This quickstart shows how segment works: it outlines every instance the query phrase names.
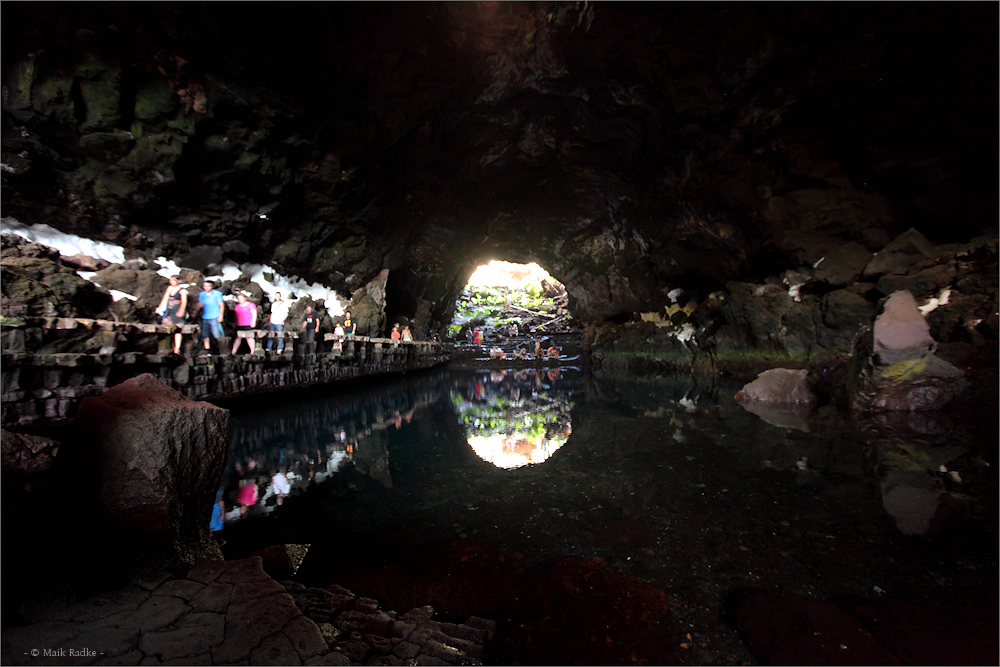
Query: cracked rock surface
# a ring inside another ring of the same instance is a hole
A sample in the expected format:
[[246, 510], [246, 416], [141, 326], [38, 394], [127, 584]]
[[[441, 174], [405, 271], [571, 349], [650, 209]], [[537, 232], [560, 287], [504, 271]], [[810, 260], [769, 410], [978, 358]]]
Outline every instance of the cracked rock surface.
[[5, 630], [2, 637], [3, 664], [40, 665], [192, 665], [235, 664], [326, 665], [481, 664], [484, 639], [492, 636], [496, 623], [473, 617], [462, 625], [434, 622], [432, 607], [422, 607], [403, 614], [381, 611], [375, 599], [359, 598], [343, 588], [309, 589], [296, 583], [279, 584], [264, 572], [259, 556], [235, 561], [204, 560], [180, 579], [163, 572], [137, 580], [121, 590], [100, 594], [66, 607], [50, 609], [44, 621]]

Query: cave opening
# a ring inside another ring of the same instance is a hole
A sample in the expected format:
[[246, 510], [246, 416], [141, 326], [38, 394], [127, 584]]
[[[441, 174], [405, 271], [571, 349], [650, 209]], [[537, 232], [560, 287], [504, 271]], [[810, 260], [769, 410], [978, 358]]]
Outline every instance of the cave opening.
[[522, 264], [493, 259], [489, 263], [478, 266], [455, 301], [454, 314], [448, 329], [449, 338], [478, 344], [497, 343], [511, 347], [513, 352], [520, 337], [528, 335], [533, 337], [572, 330], [573, 319], [568, 310], [568, 294], [565, 286], [536, 263]]

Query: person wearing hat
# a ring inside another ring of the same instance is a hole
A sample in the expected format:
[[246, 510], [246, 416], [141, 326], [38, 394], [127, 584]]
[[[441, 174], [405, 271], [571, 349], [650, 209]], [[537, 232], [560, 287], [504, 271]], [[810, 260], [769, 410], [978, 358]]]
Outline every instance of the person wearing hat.
[[399, 324], [395, 323], [390, 334], [390, 339], [394, 341], [400, 340]]

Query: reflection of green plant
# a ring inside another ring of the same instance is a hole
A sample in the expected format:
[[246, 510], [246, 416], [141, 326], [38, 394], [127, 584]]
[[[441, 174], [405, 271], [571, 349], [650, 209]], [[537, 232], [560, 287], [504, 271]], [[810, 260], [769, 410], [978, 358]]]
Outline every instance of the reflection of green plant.
[[522, 434], [536, 442], [550, 432], [559, 433], [564, 431], [560, 424], [567, 424], [573, 404], [550, 399], [540, 395], [538, 400], [529, 401], [498, 398], [488, 404], [467, 402], [459, 392], [452, 392], [450, 398], [459, 415], [459, 421], [465, 428], [468, 436], [475, 435], [486, 437], [499, 434], [505, 435], [515, 433]]

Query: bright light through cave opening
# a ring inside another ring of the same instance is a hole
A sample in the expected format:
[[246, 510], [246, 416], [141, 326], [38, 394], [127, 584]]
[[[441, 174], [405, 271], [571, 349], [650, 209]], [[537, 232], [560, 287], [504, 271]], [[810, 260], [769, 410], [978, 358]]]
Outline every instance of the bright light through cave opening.
[[456, 301], [455, 315], [449, 330], [450, 336], [469, 343], [473, 342], [477, 328], [483, 337], [481, 343], [495, 336], [507, 337], [512, 334], [529, 333], [546, 334], [567, 326], [572, 319], [567, 310], [566, 287], [536, 263], [520, 264], [495, 260], [487, 264], [479, 266]]
[[557, 398], [547, 390], [560, 379], [558, 342], [552, 336], [572, 327], [565, 286], [537, 264], [518, 264], [502, 261], [493, 261], [477, 268], [456, 302], [455, 317], [448, 332], [460, 345], [499, 364], [530, 365], [514, 369], [498, 367], [476, 381], [471, 391], [452, 390], [452, 399], [470, 446], [480, 458], [502, 468], [514, 468], [543, 462], [565, 443], [571, 433], [570, 414], [571, 404]]

